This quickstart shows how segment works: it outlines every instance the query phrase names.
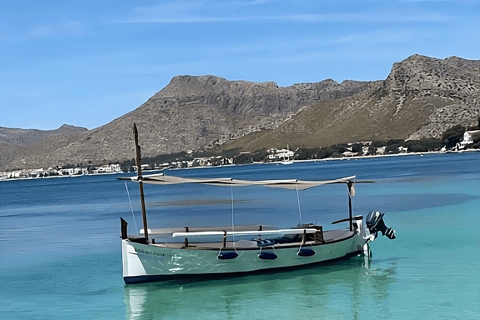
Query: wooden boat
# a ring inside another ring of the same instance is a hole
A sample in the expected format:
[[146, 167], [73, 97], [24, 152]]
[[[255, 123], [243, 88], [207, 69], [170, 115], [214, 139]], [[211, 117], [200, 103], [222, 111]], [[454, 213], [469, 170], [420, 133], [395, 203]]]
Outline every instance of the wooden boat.
[[[352, 206], [351, 199], [355, 193], [355, 176], [323, 181], [275, 180], [250, 181], [227, 178], [206, 178], [198, 179], [169, 176], [162, 174], [142, 175], [140, 149], [138, 145], [138, 134], [134, 124], [136, 152], [137, 177], [126, 178], [139, 184], [142, 210], [143, 228], [140, 232], [141, 236], [128, 236], [126, 220], [121, 219], [123, 277], [126, 284], [189, 278], [223, 277], [290, 269], [363, 254], [369, 254], [369, 243], [375, 239], [379, 230], [390, 239], [396, 238], [393, 229], [386, 227], [383, 221], [383, 214], [373, 211], [368, 214], [364, 225], [362, 216], [352, 216]], [[274, 229], [261, 226], [234, 226], [215, 228], [203, 228], [187, 227], [178, 229], [148, 230], [143, 189], [143, 183], [166, 185], [189, 183], [231, 187], [256, 186], [302, 190], [332, 184], [346, 184], [349, 197], [349, 214], [347, 218], [332, 222], [335, 224], [343, 222], [348, 223], [348, 228], [324, 231], [322, 226], [313, 224], [301, 225], [287, 229]], [[182, 241], [167, 243], [155, 243], [155, 234], [166, 233]], [[197, 241], [205, 237], [219, 239], [211, 242]]]

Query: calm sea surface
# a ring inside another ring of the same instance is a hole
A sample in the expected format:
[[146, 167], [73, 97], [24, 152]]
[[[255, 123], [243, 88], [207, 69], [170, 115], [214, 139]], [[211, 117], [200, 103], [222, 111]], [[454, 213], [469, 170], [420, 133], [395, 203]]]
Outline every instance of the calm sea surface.
[[[385, 223], [396, 230], [397, 239], [391, 240], [381, 236], [371, 245], [373, 255], [371, 259], [356, 257], [349, 260], [302, 270], [221, 280], [186, 282], [168, 282], [125, 286], [122, 280], [120, 230], [120, 216], [129, 221], [129, 233], [136, 233], [141, 224], [137, 184], [128, 183], [132, 203], [131, 207], [125, 184], [112, 175], [0, 182], [0, 319], [324, 319], [479, 319], [480, 312], [480, 153], [470, 153], [299, 163], [291, 165], [263, 165], [168, 171], [171, 175], [206, 177], [230, 177], [244, 179], [325, 179], [356, 175], [358, 180], [374, 179], [376, 184], [356, 184], [357, 194], [353, 202], [355, 215], [365, 215], [371, 210], [386, 212]], [[296, 191], [253, 187], [231, 188], [183, 185], [179, 186], [146, 186], [147, 208], [149, 212], [149, 228], [196, 225], [203, 226], [231, 225], [233, 196], [233, 219], [235, 224], [261, 223], [290, 228], [298, 223], [315, 222], [332, 229], [330, 222], [347, 216], [348, 206], [345, 185], [326, 186], [298, 192], [298, 203]]]

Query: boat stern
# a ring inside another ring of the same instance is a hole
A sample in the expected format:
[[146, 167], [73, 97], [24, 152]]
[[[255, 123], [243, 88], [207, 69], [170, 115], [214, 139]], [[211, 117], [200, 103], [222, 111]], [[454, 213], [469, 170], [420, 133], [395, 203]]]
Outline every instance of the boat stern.
[[362, 254], [366, 256], [370, 256], [371, 252], [369, 246], [369, 242], [373, 241], [377, 238], [379, 230], [385, 236], [391, 240], [396, 238], [395, 232], [392, 228], [388, 228], [385, 224], [383, 218], [385, 214], [377, 211], [372, 211], [366, 216], [364, 224], [362, 216], [356, 216], [360, 219], [355, 219], [351, 222], [355, 233], [359, 234], [362, 237], [358, 239], [362, 242], [356, 244], [358, 251], [361, 251]]

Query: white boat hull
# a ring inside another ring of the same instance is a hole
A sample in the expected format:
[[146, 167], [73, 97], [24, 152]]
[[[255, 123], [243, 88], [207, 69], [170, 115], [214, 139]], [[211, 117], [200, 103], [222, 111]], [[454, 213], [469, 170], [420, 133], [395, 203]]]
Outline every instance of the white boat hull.
[[298, 267], [362, 254], [368, 245], [363, 237], [358, 232], [352, 232], [349, 236], [335, 241], [319, 244], [304, 246], [314, 250], [315, 254], [311, 256], [301, 256], [297, 255], [300, 245], [290, 245], [285, 247], [263, 248], [262, 251], [274, 252], [277, 258], [273, 260], [266, 260], [258, 257], [261, 248], [249, 248], [237, 249], [238, 256], [234, 259], [224, 260], [218, 259], [219, 249], [171, 248], [159, 245], [150, 245], [134, 242], [127, 239], [122, 239], [123, 278], [126, 284], [187, 278], [212, 276], [217, 277], [258, 272], [262, 273], [268, 270], [275, 270]]

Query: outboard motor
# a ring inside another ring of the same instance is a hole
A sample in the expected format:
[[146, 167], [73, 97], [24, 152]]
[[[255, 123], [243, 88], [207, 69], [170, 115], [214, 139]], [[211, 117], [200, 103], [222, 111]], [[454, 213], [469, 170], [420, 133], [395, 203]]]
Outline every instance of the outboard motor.
[[384, 213], [381, 213], [377, 211], [370, 211], [366, 218], [366, 225], [369, 230], [371, 234], [375, 236], [375, 238], [377, 237], [377, 233], [378, 231], [382, 232], [382, 235], [386, 236], [390, 239], [396, 239], [395, 232], [392, 228], [387, 228], [383, 220]]

